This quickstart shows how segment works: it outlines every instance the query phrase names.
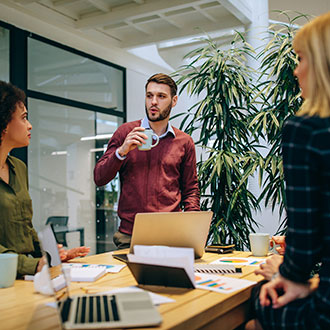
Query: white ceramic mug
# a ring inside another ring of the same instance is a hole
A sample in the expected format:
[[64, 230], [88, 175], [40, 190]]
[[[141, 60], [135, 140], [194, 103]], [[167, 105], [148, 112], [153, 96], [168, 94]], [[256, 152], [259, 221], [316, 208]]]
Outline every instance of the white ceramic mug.
[[[142, 132], [149, 138], [145, 139], [145, 144], [143, 144], [140, 146], [138, 146], [138, 149], [142, 151], [146, 151], [151, 150], [151, 148], [155, 147], [159, 143], [159, 139], [158, 135], [153, 132], [153, 130], [149, 129], [144, 129], [146, 130]], [[153, 145], [153, 141], [155, 139], [156, 141]]]
[[1, 253], [0, 256], [0, 288], [4, 288], [11, 287], [14, 283], [16, 278], [17, 272], [18, 255], [13, 253]]
[[[276, 245], [274, 240], [270, 238], [270, 234], [268, 233], [250, 233], [249, 236], [251, 251], [254, 257], [255, 256], [260, 257], [267, 256], [267, 255], [269, 251], [274, 252], [276, 248]], [[271, 241], [272, 243], [272, 248], [271, 245]]]

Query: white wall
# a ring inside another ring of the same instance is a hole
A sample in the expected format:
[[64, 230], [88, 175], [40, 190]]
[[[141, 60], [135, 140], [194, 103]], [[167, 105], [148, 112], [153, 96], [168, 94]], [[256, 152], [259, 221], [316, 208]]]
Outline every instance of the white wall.
[[127, 115], [127, 121], [132, 121], [136, 120], [141, 119], [145, 116], [145, 84], [150, 75], [138, 72], [128, 69], [127, 72], [127, 110], [128, 108]]

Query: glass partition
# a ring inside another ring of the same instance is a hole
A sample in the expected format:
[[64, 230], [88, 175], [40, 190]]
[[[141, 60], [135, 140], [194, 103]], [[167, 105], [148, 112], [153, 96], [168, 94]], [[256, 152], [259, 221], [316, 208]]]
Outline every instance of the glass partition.
[[6, 28], [0, 27], [0, 80], [7, 81], [9, 81], [9, 32]]
[[29, 37], [28, 42], [28, 87], [32, 90], [69, 99], [123, 112], [124, 111], [123, 98], [123, 84], [124, 74], [122, 70], [101, 63], [40, 41]]
[[[104, 134], [111, 135], [121, 123], [121, 119], [113, 116], [37, 100], [29, 98], [28, 102], [29, 108], [29, 119], [33, 127], [31, 141], [28, 153], [28, 161], [30, 192], [33, 202], [34, 215], [33, 222], [36, 229], [41, 228], [50, 217], [68, 217], [66, 240], [69, 248], [82, 244], [82, 238], [84, 244], [91, 247], [91, 253], [108, 251], [114, 248], [112, 244], [112, 237], [117, 225], [116, 212], [112, 209], [116, 201], [112, 198], [114, 204], [110, 205], [110, 197], [106, 191], [114, 192], [113, 187], [96, 188], [93, 179], [93, 171], [95, 163], [95, 155], [102, 154], [109, 138], [103, 136], [99, 139], [97, 128]], [[96, 203], [103, 206], [102, 213], [98, 214]], [[108, 202], [100, 200], [106, 198]], [[102, 197], [98, 196], [102, 192]]]
[[[97, 249], [97, 253], [100, 253], [111, 250], [116, 248], [112, 240], [113, 233], [116, 231], [119, 226], [119, 219], [117, 215], [117, 209], [120, 189], [119, 184], [119, 176], [117, 175], [111, 182], [104, 186], [100, 187], [96, 187], [96, 206], [97, 228], [97, 235], [99, 242]], [[117, 128], [123, 123], [122, 119], [118, 118], [115, 120], [109, 116], [101, 113], [97, 113], [96, 125], [97, 137], [96, 144], [95, 161], [96, 163], [106, 150], [108, 141]], [[108, 236], [110, 232], [112, 235]]]
[[96, 187], [93, 178], [93, 172], [96, 161], [103, 155], [109, 139], [126, 117], [125, 86], [126, 72], [124, 68], [101, 59], [18, 28], [1, 21], [0, 32], [0, 80], [10, 81], [26, 91], [29, 119], [33, 127], [30, 147], [14, 149], [13, 154], [28, 165], [30, 193], [33, 205], [33, 225], [38, 232], [48, 222], [54, 224], [57, 241], [70, 248], [83, 244], [91, 247], [92, 254], [108, 251], [115, 249], [112, 238], [118, 226], [117, 205], [119, 190], [119, 178], [102, 187]]

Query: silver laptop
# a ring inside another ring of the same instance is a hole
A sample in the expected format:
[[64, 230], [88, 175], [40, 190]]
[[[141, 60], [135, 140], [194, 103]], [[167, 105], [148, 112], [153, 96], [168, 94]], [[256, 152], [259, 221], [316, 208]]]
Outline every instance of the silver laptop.
[[196, 211], [191, 212], [172, 212], [140, 213], [136, 214], [135, 218], [130, 247], [130, 253], [134, 253], [134, 245], [163, 245], [175, 247], [189, 247], [194, 248], [195, 257], [199, 258], [203, 256], [204, 250], [208, 235], [213, 212], [209, 211]]
[[[49, 271], [54, 290], [54, 294], [56, 298], [57, 306], [61, 321], [64, 329], [90, 329], [113, 328], [142, 327], [159, 325], [162, 321], [160, 314], [153, 305], [148, 292], [118, 293], [109, 295], [105, 294], [78, 295], [70, 296], [68, 286], [67, 287], [61, 263], [54, 267], [49, 267]], [[52, 257], [58, 252], [54, 235], [51, 227], [47, 226], [44, 230], [39, 233], [39, 237], [41, 245], [51, 249]], [[58, 286], [58, 278], [63, 282], [66, 284]], [[57, 286], [53, 284], [57, 282]]]

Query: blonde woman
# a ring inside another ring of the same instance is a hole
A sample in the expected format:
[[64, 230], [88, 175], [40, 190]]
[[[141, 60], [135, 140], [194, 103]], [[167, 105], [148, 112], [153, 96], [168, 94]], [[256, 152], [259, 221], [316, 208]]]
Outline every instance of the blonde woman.
[[[28, 190], [28, 185], [27, 170], [25, 164], [16, 158], [8, 154], [14, 148], [29, 146], [30, 141], [32, 126], [27, 118], [28, 113], [25, 104], [25, 96], [24, 92], [11, 84], [6, 82], [0, 81], [0, 253], [18, 253], [17, 275], [20, 276], [28, 274], [33, 274], [40, 271], [45, 261], [41, 254], [40, 246], [37, 235], [32, 225], [32, 202]], [[86, 256], [90, 249], [87, 247], [79, 247], [68, 250], [64, 250], [60, 244], [59, 249], [62, 262], [80, 256]]]
[[[304, 101], [302, 107], [295, 117], [288, 120], [283, 130], [282, 147], [287, 199], [288, 233], [286, 239], [286, 246], [283, 263], [279, 266], [279, 273], [270, 281], [262, 286], [259, 295], [255, 299], [254, 303], [256, 320], [248, 323], [246, 329], [330, 329], [330, 11], [328, 13], [318, 17], [299, 30], [294, 40], [293, 46], [299, 60], [295, 73], [298, 79]], [[318, 261], [322, 263], [319, 275], [319, 287], [313, 289], [309, 282], [310, 272]]]

